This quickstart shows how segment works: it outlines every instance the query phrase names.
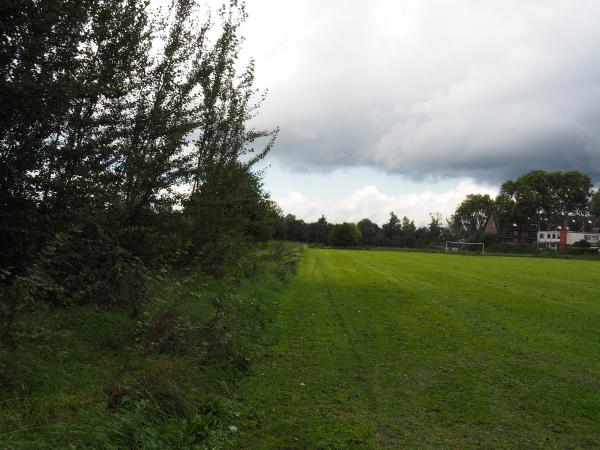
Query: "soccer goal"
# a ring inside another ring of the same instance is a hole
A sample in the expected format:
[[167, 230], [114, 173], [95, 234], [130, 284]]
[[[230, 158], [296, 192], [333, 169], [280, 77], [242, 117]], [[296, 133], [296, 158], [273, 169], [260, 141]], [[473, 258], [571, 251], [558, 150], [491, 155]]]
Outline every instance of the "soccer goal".
[[463, 242], [446, 241], [445, 250], [447, 252], [456, 252], [469, 251], [480, 252], [483, 256], [485, 253], [485, 243]]

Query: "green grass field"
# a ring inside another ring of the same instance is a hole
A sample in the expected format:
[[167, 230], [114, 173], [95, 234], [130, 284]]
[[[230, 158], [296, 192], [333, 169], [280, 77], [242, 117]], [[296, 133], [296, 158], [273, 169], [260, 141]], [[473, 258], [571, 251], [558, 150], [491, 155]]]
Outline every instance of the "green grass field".
[[239, 430], [233, 448], [261, 449], [308, 448], [600, 448], [600, 266], [597, 262], [530, 258], [484, 257], [377, 251], [310, 250], [306, 251], [299, 272], [281, 298], [280, 312], [273, 328], [272, 344], [237, 394], [238, 418], [232, 422]]

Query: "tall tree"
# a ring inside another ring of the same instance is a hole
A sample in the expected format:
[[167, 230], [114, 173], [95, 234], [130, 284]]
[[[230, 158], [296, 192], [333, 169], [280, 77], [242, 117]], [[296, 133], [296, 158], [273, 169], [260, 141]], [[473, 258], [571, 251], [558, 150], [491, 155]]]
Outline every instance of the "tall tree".
[[557, 211], [563, 221], [562, 225], [567, 227], [569, 215], [575, 215], [579, 216], [586, 215], [589, 211], [589, 205], [593, 183], [590, 177], [577, 171], [570, 171], [568, 172], [556, 172], [550, 175], [554, 181], [554, 194], [553, 203], [555, 203], [552, 209]]
[[442, 224], [442, 215], [439, 213], [430, 213], [430, 223], [428, 227], [428, 230], [430, 238], [433, 242], [440, 241], [442, 238], [443, 229]]
[[499, 220], [503, 222], [513, 221], [520, 224], [535, 222], [538, 229], [553, 228], [559, 225], [566, 226], [568, 217], [574, 215], [582, 215], [587, 213], [592, 185], [591, 179], [586, 175], [575, 171], [563, 172], [547, 172], [539, 170], [525, 173], [514, 181], [510, 180], [502, 184], [497, 201]]
[[112, 200], [109, 187], [114, 184], [114, 168], [120, 164], [115, 152], [114, 129], [119, 120], [119, 105], [126, 96], [129, 76], [139, 68], [140, 57], [148, 40], [146, 3], [129, 0], [50, 0], [42, 2], [25, 0], [21, 2], [3, 2], [0, 12], [2, 32], [0, 50], [0, 163], [1, 249], [3, 262], [18, 271], [26, 267], [45, 241], [63, 228], [72, 226], [77, 217], [88, 217]]
[[308, 235], [310, 241], [316, 243], [327, 244], [329, 240], [329, 236], [328, 224], [327, 220], [325, 216], [321, 216], [317, 221], [309, 224], [308, 227]]
[[[188, 210], [190, 221], [197, 223], [211, 223], [218, 222], [218, 217], [221, 213], [219, 208], [202, 208], [203, 190], [211, 190], [215, 180], [228, 179], [230, 184], [235, 182], [226, 175], [232, 167], [247, 172], [271, 150], [278, 130], [268, 131], [259, 130], [249, 127], [249, 122], [256, 114], [264, 96], [260, 96], [253, 86], [255, 66], [252, 60], [242, 73], [238, 73], [238, 57], [242, 41], [239, 35], [239, 30], [246, 18], [245, 5], [234, 0], [226, 7], [221, 8], [219, 15], [222, 22], [222, 32], [213, 47], [208, 50], [208, 57], [202, 59], [206, 51], [203, 45], [196, 45], [197, 61], [191, 80], [187, 82], [197, 89], [197, 97], [202, 100], [198, 105], [197, 124], [195, 129], [199, 136], [190, 155], [191, 164], [189, 174], [193, 187]], [[196, 249], [206, 254], [206, 248], [201, 247]], [[197, 37], [204, 39], [204, 34]], [[197, 214], [200, 209], [204, 214]], [[196, 225], [197, 230], [203, 228]]]
[[381, 244], [382, 238], [382, 233], [381, 229], [378, 225], [367, 218], [358, 221], [357, 225], [361, 232], [361, 243], [365, 245], [377, 245]]
[[382, 230], [386, 241], [388, 245], [400, 245], [400, 241], [402, 233], [402, 224], [400, 220], [394, 212], [390, 212], [390, 217], [387, 223], [382, 226]]
[[490, 215], [494, 210], [494, 202], [489, 195], [473, 194], [469, 194], [458, 207], [452, 217], [451, 222], [453, 230], [465, 237], [473, 233], [481, 231]]
[[[146, 264], [159, 261], [189, 237], [205, 255], [208, 242], [226, 242], [225, 236], [241, 236], [241, 243], [269, 237], [267, 222], [279, 214], [265, 194], [253, 165], [272, 148], [276, 132], [253, 129], [248, 123], [257, 113], [264, 95], [254, 89], [254, 62], [240, 72], [239, 55], [242, 39], [238, 30], [247, 17], [243, 3], [233, 0], [222, 7], [215, 19], [199, 20], [200, 0], [173, 0], [167, 14], [151, 15], [148, 0], [25, 0], [0, 3], [0, 238], [0, 267], [13, 277], [27, 276], [49, 249], [57, 248], [54, 241], [60, 241], [60, 251], [78, 253], [72, 258], [63, 257], [64, 267], [52, 271], [55, 282], [61, 284], [61, 274], [94, 273], [97, 265], [114, 272], [117, 259], [137, 260], [141, 257]], [[85, 279], [81, 286], [106, 282], [112, 278], [99, 274], [96, 280]], [[68, 266], [77, 259], [88, 267]], [[216, 245], [217, 252], [229, 251]], [[113, 261], [102, 266], [98, 261]], [[185, 189], [192, 185], [191, 196]]]
[[352, 223], [344, 222], [344, 223], [336, 225], [333, 230], [332, 239], [332, 244], [336, 246], [344, 247], [348, 247], [355, 246], [359, 243], [361, 235], [360, 230], [356, 224]]
[[416, 227], [413, 221], [409, 219], [406, 215], [402, 220], [402, 238], [401, 245], [404, 247], [413, 248], [416, 244]]
[[302, 219], [298, 219], [292, 214], [287, 214], [284, 218], [284, 225], [286, 232], [286, 239], [290, 241], [297, 242], [307, 242], [307, 234], [306, 223]]

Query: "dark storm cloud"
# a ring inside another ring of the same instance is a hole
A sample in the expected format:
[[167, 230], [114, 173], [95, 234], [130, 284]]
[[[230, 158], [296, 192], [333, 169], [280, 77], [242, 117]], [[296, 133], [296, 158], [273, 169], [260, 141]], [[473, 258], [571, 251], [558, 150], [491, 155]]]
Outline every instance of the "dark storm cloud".
[[250, 0], [249, 51], [258, 58], [258, 82], [272, 91], [260, 119], [260, 125], [280, 125], [281, 137], [272, 156], [297, 169], [320, 170], [352, 166], [371, 166], [417, 178], [465, 175], [496, 182], [534, 168], [553, 170], [578, 169], [600, 178], [600, 2], [583, 0], [513, 1], [472, 0], [440, 1], [381, 0], [362, 2], [352, 0], [300, 1]]

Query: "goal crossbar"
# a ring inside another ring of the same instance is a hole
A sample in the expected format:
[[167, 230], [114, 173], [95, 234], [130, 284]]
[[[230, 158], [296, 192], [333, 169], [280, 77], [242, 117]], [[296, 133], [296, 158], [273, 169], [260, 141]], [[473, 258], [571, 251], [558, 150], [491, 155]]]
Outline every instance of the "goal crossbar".
[[450, 241], [446, 241], [445, 248], [445, 252], [454, 251], [460, 251], [471, 246], [481, 246], [481, 254], [484, 255], [485, 253], [485, 243], [471, 242]]

